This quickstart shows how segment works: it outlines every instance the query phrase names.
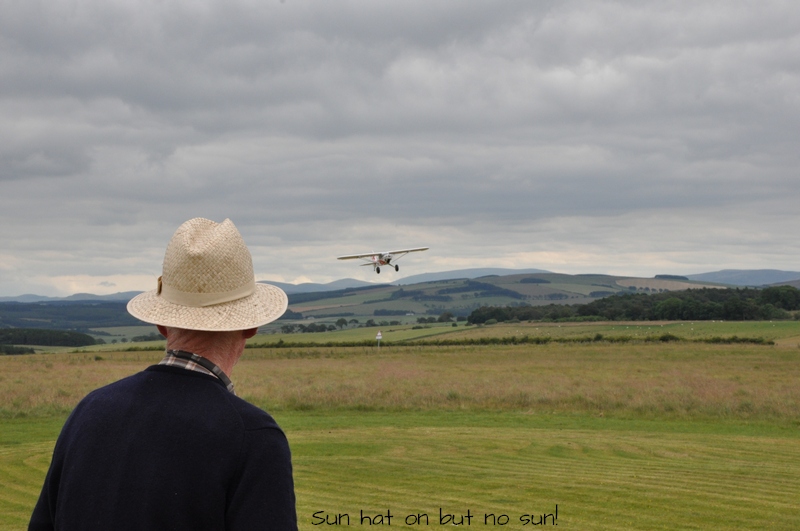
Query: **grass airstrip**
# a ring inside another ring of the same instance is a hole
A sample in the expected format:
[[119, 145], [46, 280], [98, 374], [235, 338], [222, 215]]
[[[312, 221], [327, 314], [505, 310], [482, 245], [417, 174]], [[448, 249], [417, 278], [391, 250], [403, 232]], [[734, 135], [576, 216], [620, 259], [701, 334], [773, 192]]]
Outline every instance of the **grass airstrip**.
[[[454, 524], [483, 529], [527, 529], [550, 526], [579, 530], [678, 529], [800, 529], [800, 322], [551, 325], [522, 323], [481, 327], [444, 326], [412, 332], [441, 331], [442, 337], [630, 337], [626, 342], [603, 341], [439, 346], [394, 340], [390, 329], [381, 330], [390, 346], [329, 347], [330, 337], [374, 337], [375, 329], [279, 336], [286, 342], [303, 339], [305, 346], [248, 349], [232, 375], [239, 395], [271, 412], [284, 427], [293, 449], [300, 529], [450, 529]], [[107, 351], [0, 357], [0, 530], [24, 529], [42, 483], [56, 437], [69, 411], [89, 390], [131, 374], [160, 359], [161, 353], [144, 351], [115, 352]], [[763, 338], [774, 344], [697, 342], [707, 337]], [[646, 336], [669, 333], [685, 340], [662, 342], [645, 341]], [[278, 341], [278, 336], [262, 336], [256, 342]], [[315, 337], [321, 346], [307, 345]], [[411, 335], [411, 328], [395, 331]]]

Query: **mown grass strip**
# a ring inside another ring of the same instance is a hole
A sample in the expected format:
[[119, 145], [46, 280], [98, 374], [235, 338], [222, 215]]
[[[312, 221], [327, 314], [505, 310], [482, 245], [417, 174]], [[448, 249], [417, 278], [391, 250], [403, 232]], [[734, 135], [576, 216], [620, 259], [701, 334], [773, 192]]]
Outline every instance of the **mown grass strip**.
[[[566, 427], [555, 429], [539, 424], [541, 418], [502, 414], [508, 421], [492, 427], [446, 425], [414, 427], [399, 418], [414, 414], [368, 414], [372, 419], [369, 426], [341, 425], [334, 420], [327, 429], [298, 430], [291, 436], [295, 449], [300, 520], [302, 529], [313, 529], [314, 516], [348, 514], [354, 527], [361, 513], [375, 515], [391, 510], [403, 530], [417, 527], [401, 525], [404, 516], [428, 514], [431, 530], [453, 527], [438, 524], [440, 511], [460, 518], [470, 511], [473, 525], [495, 529], [524, 529], [520, 516], [549, 514], [559, 505], [559, 526], [575, 529], [732, 529], [768, 527], [776, 529], [793, 529], [800, 521], [795, 497], [800, 491], [796, 458], [800, 455], [797, 439], [709, 434], [701, 430], [664, 437], [660, 427], [655, 432], [626, 430], [622, 425], [606, 430], [583, 429], [581, 418], [572, 418]], [[485, 514], [509, 515], [510, 526], [483, 526]], [[764, 444], [775, 445], [761, 455], [752, 450]], [[385, 420], [378, 425], [373, 424], [377, 415]]]
[[[370, 528], [359, 517], [393, 514], [392, 526], [401, 529], [451, 529], [451, 525], [439, 525], [440, 514], [461, 518], [471, 512], [472, 526], [490, 529], [528, 529], [520, 519], [552, 514], [558, 504], [558, 526], [573, 529], [606, 530], [715, 529], [796, 529], [800, 523], [800, 433], [775, 426], [713, 421], [625, 421], [577, 415], [533, 415], [521, 413], [452, 413], [434, 412], [320, 413], [284, 412], [276, 415], [289, 437], [293, 450], [300, 530]], [[64, 418], [0, 420], [0, 530], [24, 529], [41, 485], [55, 438]], [[350, 516], [350, 525], [317, 525], [322, 518], [346, 514]], [[509, 525], [483, 525], [485, 515], [508, 515]], [[405, 519], [413, 514], [412, 522], [427, 514], [429, 525], [405, 525]]]

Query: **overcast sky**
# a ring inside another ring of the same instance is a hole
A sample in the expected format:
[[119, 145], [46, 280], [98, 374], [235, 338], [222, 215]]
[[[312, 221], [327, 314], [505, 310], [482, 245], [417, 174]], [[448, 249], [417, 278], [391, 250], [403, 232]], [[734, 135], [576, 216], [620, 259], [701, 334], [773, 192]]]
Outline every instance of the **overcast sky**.
[[[154, 289], [167, 241], [182, 222], [193, 217], [233, 220], [252, 250], [257, 279], [324, 282], [342, 278], [389, 281], [408, 275], [472, 267], [540, 268], [557, 272], [627, 275], [687, 274], [726, 269], [800, 269], [800, 3], [793, 1], [454, 1], [0, 0], [0, 295], [104, 293]], [[428, 245], [430, 251], [404, 257], [400, 273], [375, 274], [354, 262], [336, 261], [337, 255]]]

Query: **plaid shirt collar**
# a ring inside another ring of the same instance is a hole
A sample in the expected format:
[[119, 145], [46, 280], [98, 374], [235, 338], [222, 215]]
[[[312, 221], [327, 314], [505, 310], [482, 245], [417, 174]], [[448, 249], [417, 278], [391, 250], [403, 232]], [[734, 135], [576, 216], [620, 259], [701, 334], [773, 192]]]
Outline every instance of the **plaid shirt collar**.
[[227, 388], [231, 393], [235, 394], [234, 385], [225, 373], [216, 365], [208, 359], [189, 352], [178, 350], [167, 350], [165, 356], [158, 364], [178, 367], [193, 371], [202, 373], [217, 377]]

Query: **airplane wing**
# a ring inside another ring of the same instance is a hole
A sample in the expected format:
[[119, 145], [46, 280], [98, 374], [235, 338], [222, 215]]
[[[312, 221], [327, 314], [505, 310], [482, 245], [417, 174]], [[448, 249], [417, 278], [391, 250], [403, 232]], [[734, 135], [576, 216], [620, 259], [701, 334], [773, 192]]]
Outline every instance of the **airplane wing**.
[[338, 260], [344, 260], [362, 258], [368, 258], [374, 256], [382, 254], [377, 252], [372, 252], [370, 253], [348, 255], [337, 257]]
[[427, 247], [419, 247], [421, 248], [416, 248], [397, 250], [388, 251], [388, 252], [383, 254], [392, 254], [392, 255], [409, 253], [411, 252], [415, 252], [424, 251], [430, 249]]
[[424, 251], [430, 249], [427, 247], [421, 247], [419, 248], [415, 248], [396, 250], [381, 252], [373, 252], [360, 254], [346, 255], [337, 257], [338, 260], [343, 260], [363, 258], [370, 258], [374, 256], [390, 255], [407, 254], [405, 253]]

